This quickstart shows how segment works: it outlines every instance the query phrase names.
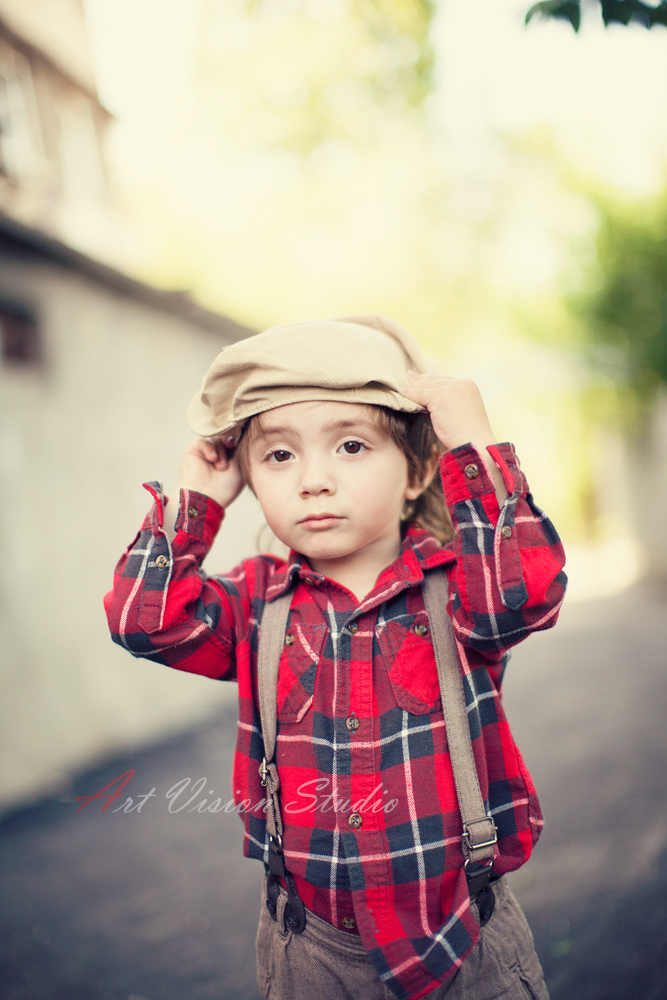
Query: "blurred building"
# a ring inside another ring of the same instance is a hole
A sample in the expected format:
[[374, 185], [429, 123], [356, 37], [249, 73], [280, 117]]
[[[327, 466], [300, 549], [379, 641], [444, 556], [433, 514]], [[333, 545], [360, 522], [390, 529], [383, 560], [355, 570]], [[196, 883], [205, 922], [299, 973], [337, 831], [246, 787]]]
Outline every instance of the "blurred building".
[[0, 208], [15, 218], [106, 259], [117, 250], [114, 244], [123, 239], [109, 192], [102, 153], [102, 140], [112, 117], [97, 100], [91, 54], [86, 34], [81, 0], [0, 0]]
[[[103, 263], [118, 230], [105, 178], [102, 140], [109, 116], [97, 99], [80, 0], [0, 0], [0, 616], [0, 650], [3, 692], [0, 701], [0, 807], [20, 803], [53, 787], [69, 772], [113, 752], [140, 744], [200, 716], [232, 689], [132, 659], [109, 641], [101, 604], [117, 559], [139, 526], [150, 499], [139, 484], [150, 477], [177, 483], [179, 454], [191, 437], [183, 414], [208, 365], [223, 345], [251, 332], [231, 320], [198, 307], [183, 295], [150, 288]], [[257, 509], [242, 499], [231, 513], [226, 546], [216, 567], [224, 570], [252, 549], [259, 524]]]

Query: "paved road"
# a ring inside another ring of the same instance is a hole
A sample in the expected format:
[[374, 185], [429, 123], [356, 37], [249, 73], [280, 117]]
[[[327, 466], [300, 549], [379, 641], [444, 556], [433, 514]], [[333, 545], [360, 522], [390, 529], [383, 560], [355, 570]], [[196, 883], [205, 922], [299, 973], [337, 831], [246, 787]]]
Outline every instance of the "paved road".
[[[7, 819], [0, 829], [1, 998], [9, 1000], [256, 1000], [253, 947], [261, 866], [241, 858], [241, 823], [233, 814], [169, 813], [166, 793], [180, 780], [206, 778], [205, 787], [192, 801], [229, 799], [231, 755], [235, 733], [234, 710], [230, 710], [182, 737], [78, 777], [64, 801], [49, 800]], [[663, 1000], [667, 997], [667, 749], [667, 590], [644, 585], [616, 598], [566, 607], [557, 630], [534, 637], [516, 652], [508, 672], [505, 700], [514, 731], [536, 780], [547, 820], [546, 830], [530, 864], [514, 876], [514, 887], [529, 916], [554, 1000]], [[102, 812], [99, 799], [77, 813], [76, 795], [91, 795], [130, 769], [136, 770], [118, 802], [154, 791], [138, 812]]]
[[567, 606], [555, 631], [532, 637], [514, 656], [509, 669], [505, 697], [506, 709], [537, 785], [546, 818], [545, 831], [529, 865], [514, 876], [516, 890], [531, 922], [553, 1000], [664, 1000], [667, 996], [667, 641], [667, 589], [643, 585], [610, 600]]

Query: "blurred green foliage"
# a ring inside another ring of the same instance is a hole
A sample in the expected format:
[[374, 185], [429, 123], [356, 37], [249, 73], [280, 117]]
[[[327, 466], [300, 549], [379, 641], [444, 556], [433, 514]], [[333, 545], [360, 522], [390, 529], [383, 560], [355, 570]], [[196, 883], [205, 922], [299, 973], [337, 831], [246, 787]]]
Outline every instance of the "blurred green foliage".
[[[637, 23], [647, 28], [659, 24], [667, 26], [667, 1], [651, 5], [638, 0], [600, 0], [601, 13], [604, 24], [619, 23], [626, 26], [631, 22]], [[533, 17], [537, 15], [547, 18], [566, 20], [571, 24], [575, 31], [579, 30], [581, 22], [581, 0], [544, 0], [533, 5], [526, 14], [525, 21], [527, 25]]]
[[368, 137], [367, 129], [359, 135], [360, 109], [375, 107], [377, 114], [400, 114], [417, 110], [431, 89], [434, 55], [429, 34], [436, 0], [225, 0], [202, 0], [197, 60], [201, 101], [223, 135], [244, 135], [247, 143], [253, 138], [258, 149], [281, 149], [306, 158], [326, 141], [365, 141]]
[[379, 78], [375, 85], [382, 90], [392, 90], [397, 85], [408, 104], [419, 103], [431, 89], [434, 54], [430, 42], [430, 29], [434, 11], [435, 0], [347, 0], [350, 11], [359, 25], [364, 27], [370, 38], [374, 38], [377, 44], [391, 47], [407, 40], [412, 43], [410, 57], [402, 59], [400, 73], [393, 80], [391, 71], [388, 79]]
[[596, 370], [614, 391], [616, 415], [623, 423], [633, 425], [645, 415], [659, 385], [667, 383], [667, 194], [658, 199], [639, 205], [620, 205], [610, 200], [596, 198], [601, 223], [596, 238], [596, 262], [588, 272], [588, 290], [570, 300], [571, 307], [582, 322], [591, 359]]

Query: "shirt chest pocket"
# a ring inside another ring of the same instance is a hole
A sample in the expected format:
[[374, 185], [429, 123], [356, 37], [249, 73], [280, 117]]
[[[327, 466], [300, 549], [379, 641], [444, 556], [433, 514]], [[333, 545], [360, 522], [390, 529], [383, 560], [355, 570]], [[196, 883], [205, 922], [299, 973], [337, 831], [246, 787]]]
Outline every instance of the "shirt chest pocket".
[[402, 617], [400, 621], [388, 621], [377, 629], [376, 633], [397, 704], [412, 714], [423, 715], [442, 709], [439, 683], [428, 617], [424, 611], [413, 616]]
[[277, 718], [282, 723], [299, 723], [312, 705], [318, 666], [325, 638], [326, 626], [298, 623], [288, 627], [279, 667], [277, 693]]

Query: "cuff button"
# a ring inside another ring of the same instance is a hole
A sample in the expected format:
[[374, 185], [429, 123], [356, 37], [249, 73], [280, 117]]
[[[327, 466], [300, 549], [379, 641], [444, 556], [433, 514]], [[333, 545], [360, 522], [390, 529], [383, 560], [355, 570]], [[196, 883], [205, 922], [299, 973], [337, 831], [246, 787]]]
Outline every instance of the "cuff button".
[[477, 465], [473, 463], [467, 465], [464, 469], [464, 473], [467, 478], [471, 480], [477, 478], [479, 474], [479, 469]]
[[187, 511], [189, 518], [195, 519], [199, 516], [199, 512], [197, 508], [193, 506], [189, 506]]

